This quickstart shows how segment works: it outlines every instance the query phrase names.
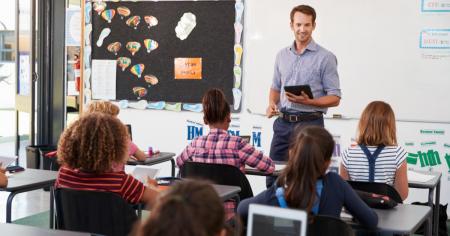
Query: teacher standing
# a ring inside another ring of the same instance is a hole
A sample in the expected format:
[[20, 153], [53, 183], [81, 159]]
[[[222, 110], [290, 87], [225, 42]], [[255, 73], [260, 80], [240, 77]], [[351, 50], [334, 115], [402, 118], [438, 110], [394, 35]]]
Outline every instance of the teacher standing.
[[[269, 103], [266, 113], [269, 118], [278, 115], [273, 125], [274, 135], [271, 143], [270, 156], [273, 160], [280, 161], [286, 161], [289, 142], [292, 133], [297, 126], [315, 125], [324, 126], [323, 114], [327, 112], [327, 108], [339, 105], [341, 94], [337, 69], [337, 60], [334, 54], [317, 44], [312, 38], [312, 34], [316, 26], [316, 14], [315, 9], [307, 5], [299, 5], [292, 9], [290, 15], [290, 25], [295, 37], [293, 44], [281, 50], [277, 55], [275, 63], [273, 82], [270, 90]], [[284, 86], [291, 86], [294, 85], [310, 85], [314, 99], [303, 93], [297, 96], [284, 91]], [[273, 179], [269, 178], [267, 184], [269, 186], [273, 183]]]

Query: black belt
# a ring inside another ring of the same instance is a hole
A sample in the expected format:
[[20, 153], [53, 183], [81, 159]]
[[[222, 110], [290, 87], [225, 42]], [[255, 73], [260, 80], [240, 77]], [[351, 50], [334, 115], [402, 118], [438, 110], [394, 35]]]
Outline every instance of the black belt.
[[286, 121], [293, 123], [297, 122], [306, 121], [311, 121], [319, 119], [323, 117], [323, 113], [321, 112], [313, 112], [307, 113], [295, 114], [283, 112], [279, 112], [279, 117], [280, 117]]

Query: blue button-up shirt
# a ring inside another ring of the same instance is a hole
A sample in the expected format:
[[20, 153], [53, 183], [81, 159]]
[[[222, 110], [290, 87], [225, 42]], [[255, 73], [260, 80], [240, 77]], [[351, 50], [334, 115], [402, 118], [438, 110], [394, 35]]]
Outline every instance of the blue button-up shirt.
[[337, 60], [334, 54], [320, 46], [311, 40], [302, 54], [297, 54], [295, 46], [295, 42], [289, 47], [283, 49], [278, 53], [276, 58], [272, 88], [280, 92], [280, 101], [278, 107], [287, 111], [294, 112], [309, 112], [320, 111], [326, 114], [327, 108], [323, 108], [288, 102], [283, 86], [302, 85], [310, 85], [314, 98], [317, 98], [328, 95], [333, 95], [341, 97], [341, 93], [337, 68]]

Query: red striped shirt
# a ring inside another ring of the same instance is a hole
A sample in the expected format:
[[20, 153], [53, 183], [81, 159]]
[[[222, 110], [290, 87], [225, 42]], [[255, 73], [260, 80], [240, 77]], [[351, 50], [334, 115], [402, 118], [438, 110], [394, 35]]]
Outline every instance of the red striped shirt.
[[116, 172], [111, 172], [99, 174], [83, 172], [79, 170], [74, 170], [67, 167], [61, 167], [59, 171], [55, 186], [57, 188], [67, 188], [79, 190], [96, 191], [104, 191], [116, 193], [129, 202], [134, 204], [140, 202], [146, 187], [139, 181], [130, 175], [126, 174], [124, 171]]

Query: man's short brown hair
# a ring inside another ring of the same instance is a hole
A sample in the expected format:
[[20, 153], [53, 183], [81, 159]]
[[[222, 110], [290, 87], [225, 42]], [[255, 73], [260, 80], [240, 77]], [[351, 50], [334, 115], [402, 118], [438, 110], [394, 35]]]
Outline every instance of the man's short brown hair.
[[291, 10], [290, 17], [291, 22], [293, 22], [293, 19], [296, 12], [300, 12], [307, 15], [312, 16], [312, 23], [315, 23], [316, 18], [316, 14], [315, 10], [311, 6], [305, 5], [298, 5]]
[[83, 115], [64, 131], [61, 136], [59, 141], [57, 154], [59, 163], [73, 169], [79, 169], [85, 171], [97, 173], [104, 173], [110, 171], [114, 163], [123, 163], [128, 153], [128, 133], [123, 123], [116, 117], [98, 112], [94, 112]]

